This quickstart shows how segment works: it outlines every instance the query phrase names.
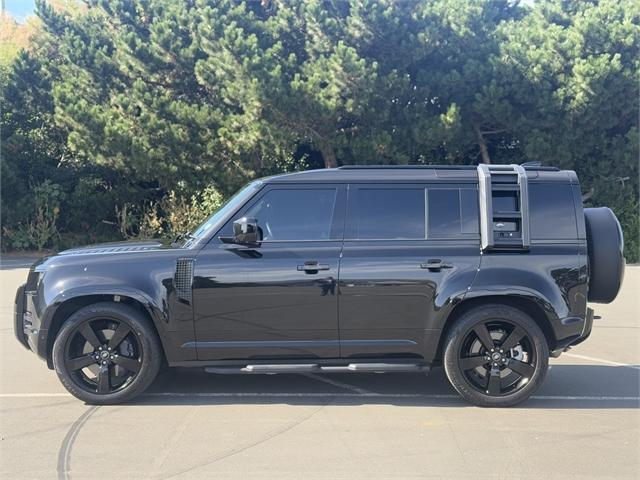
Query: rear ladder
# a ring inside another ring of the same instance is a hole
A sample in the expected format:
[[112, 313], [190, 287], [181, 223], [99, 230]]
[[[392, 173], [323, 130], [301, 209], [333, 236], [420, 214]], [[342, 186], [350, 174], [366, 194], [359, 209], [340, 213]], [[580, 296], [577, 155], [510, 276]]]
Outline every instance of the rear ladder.
[[477, 166], [479, 183], [480, 225], [482, 251], [501, 249], [515, 249], [528, 250], [530, 243], [528, 185], [525, 168], [519, 165], [490, 165], [482, 164]]

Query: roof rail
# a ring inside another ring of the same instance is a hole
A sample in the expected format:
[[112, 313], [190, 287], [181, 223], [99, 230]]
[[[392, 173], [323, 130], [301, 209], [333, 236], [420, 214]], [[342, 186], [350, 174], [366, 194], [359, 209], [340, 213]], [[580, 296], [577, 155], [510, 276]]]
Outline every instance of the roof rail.
[[337, 168], [343, 170], [364, 170], [387, 169], [400, 169], [398, 170], [415, 169], [445, 170], [476, 170], [477, 167], [473, 165], [344, 165]]
[[[337, 168], [341, 170], [364, 170], [387, 169], [419, 169], [442, 170], [476, 170], [479, 165], [344, 165]], [[520, 166], [526, 170], [535, 171], [559, 171], [558, 167], [542, 166], [526, 163]], [[488, 165], [491, 167], [496, 167], [505, 166], [507, 165]]]

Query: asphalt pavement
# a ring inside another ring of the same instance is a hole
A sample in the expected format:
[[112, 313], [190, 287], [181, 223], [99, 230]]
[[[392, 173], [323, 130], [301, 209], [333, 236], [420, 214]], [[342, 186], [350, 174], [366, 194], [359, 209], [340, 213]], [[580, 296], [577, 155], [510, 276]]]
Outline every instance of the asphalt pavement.
[[421, 374], [247, 375], [212, 375], [185, 369], [172, 370], [160, 376], [148, 393], [133, 404], [106, 407], [89, 406], [68, 395], [52, 370], [15, 340], [11, 323], [15, 289], [25, 280], [27, 271], [17, 260], [0, 272], [0, 478], [13, 479], [164, 479], [261, 478], [284, 479], [401, 479], [424, 478], [461, 479], [640, 479], [640, 267], [628, 267], [622, 294], [612, 305], [594, 305], [598, 318], [590, 340], [551, 362], [552, 367], [544, 384], [532, 399], [517, 407], [506, 409], [481, 409], [463, 402], [447, 383], [443, 370], [435, 368], [428, 377]]

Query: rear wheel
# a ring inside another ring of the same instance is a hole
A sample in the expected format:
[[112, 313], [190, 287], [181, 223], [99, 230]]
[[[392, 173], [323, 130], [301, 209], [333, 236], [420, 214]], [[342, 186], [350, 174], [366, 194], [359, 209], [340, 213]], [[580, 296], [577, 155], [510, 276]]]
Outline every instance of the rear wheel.
[[535, 392], [544, 379], [548, 366], [549, 351], [545, 336], [534, 320], [523, 312], [513, 307], [500, 305], [487, 305], [472, 309], [459, 318], [445, 340], [444, 363], [446, 373], [453, 387], [465, 398], [476, 405], [488, 407], [511, 406], [524, 401]]
[[132, 307], [121, 304], [104, 302], [84, 307], [72, 315], [63, 325], [55, 340], [53, 348], [53, 364], [59, 378], [68, 391], [81, 400], [93, 404], [114, 404], [128, 401], [140, 394], [153, 382], [160, 368], [162, 357], [160, 344], [155, 331], [146, 317]]

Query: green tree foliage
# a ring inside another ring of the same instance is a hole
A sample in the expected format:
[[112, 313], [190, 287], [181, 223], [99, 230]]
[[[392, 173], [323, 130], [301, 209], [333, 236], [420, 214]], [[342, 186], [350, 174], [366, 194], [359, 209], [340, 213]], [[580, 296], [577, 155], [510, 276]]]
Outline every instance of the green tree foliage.
[[[169, 233], [176, 229], [170, 208], [186, 209], [212, 187], [226, 196], [250, 178], [289, 170], [351, 163], [424, 164], [519, 163], [532, 160], [578, 171], [588, 205], [610, 205], [619, 215], [626, 233], [628, 259], [638, 261], [638, 77], [640, 53], [640, 9], [634, 0], [539, 0], [529, 7], [510, 0], [442, 0], [407, 2], [388, 0], [265, 0], [259, 1], [203, 0], [91, 0], [57, 9], [42, 0], [37, 3], [41, 31], [32, 36], [31, 47], [14, 61], [2, 95], [3, 225], [13, 234], [37, 212], [28, 192], [48, 179], [62, 189], [57, 231], [64, 232], [142, 232]], [[130, 229], [137, 222], [150, 227]]]
[[515, 108], [509, 117], [514, 135], [526, 159], [576, 170], [580, 176], [587, 206], [607, 205], [615, 210], [625, 228], [627, 257], [637, 261], [639, 257], [638, 216], [639, 109], [638, 74], [640, 70], [640, 9], [637, 2], [623, 0], [604, 0], [600, 1], [545, 1], [537, 3], [535, 9], [520, 21], [503, 24], [500, 56], [494, 60], [507, 96]]

